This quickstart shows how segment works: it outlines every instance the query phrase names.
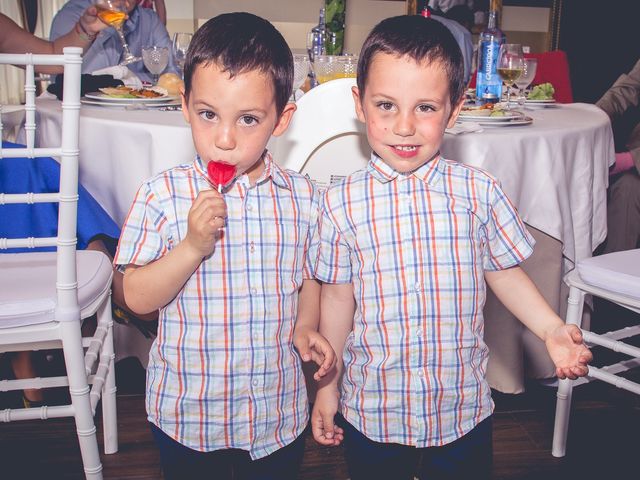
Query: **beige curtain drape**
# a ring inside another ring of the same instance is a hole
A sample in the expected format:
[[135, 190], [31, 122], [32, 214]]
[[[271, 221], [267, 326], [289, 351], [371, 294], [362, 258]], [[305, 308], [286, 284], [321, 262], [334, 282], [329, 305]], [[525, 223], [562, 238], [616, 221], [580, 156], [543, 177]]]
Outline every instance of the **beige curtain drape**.
[[[2, 66], [0, 69], [0, 104], [18, 104], [24, 102], [24, 73], [22, 69], [10, 66]], [[67, 0], [38, 0], [38, 18], [34, 35], [48, 39], [50, 27], [53, 17]], [[0, 12], [6, 15], [16, 22], [18, 25], [22, 25], [20, 0], [0, 0]]]

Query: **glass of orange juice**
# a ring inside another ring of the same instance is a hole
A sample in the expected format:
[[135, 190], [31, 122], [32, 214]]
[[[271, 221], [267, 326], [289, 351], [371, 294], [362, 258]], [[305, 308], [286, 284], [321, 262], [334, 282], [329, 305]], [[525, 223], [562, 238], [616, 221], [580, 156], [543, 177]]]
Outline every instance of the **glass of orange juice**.
[[331, 55], [317, 55], [313, 66], [318, 83], [324, 83], [331, 80], [342, 78], [356, 78], [358, 58], [356, 55], [343, 55], [339, 56]]
[[97, 10], [97, 16], [105, 23], [115, 29], [119, 37], [123, 47], [123, 55], [119, 65], [127, 65], [142, 60], [142, 58], [134, 56], [130, 51], [123, 30], [124, 23], [128, 17], [128, 11], [127, 2], [123, 0], [93, 0]]

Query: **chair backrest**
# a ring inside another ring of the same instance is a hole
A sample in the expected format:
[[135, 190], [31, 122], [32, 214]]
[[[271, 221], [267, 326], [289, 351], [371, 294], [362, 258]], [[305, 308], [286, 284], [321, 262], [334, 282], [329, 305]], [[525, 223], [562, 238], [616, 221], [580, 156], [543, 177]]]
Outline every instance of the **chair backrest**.
[[332, 178], [345, 176], [365, 166], [370, 157], [370, 148], [367, 143], [364, 126], [356, 117], [351, 89], [355, 84], [355, 79], [349, 78], [329, 81], [314, 88], [304, 95], [297, 103], [297, 109], [288, 130], [274, 142], [273, 154], [275, 159], [282, 167], [306, 174], [321, 184], [330, 184]]
[[557, 102], [562, 103], [573, 103], [573, 97], [568, 59], [566, 53], [560, 50], [541, 53], [525, 54], [526, 58], [535, 58], [538, 60], [537, 65], [536, 74], [532, 83], [534, 85], [549, 82], [553, 84], [555, 92], [554, 96]]
[[[69, 311], [72, 318], [77, 315], [76, 230], [78, 187], [79, 126], [80, 104], [80, 82], [82, 59], [82, 49], [77, 47], [66, 47], [62, 55], [8, 54], [0, 54], [0, 64], [25, 66], [25, 92], [26, 96], [25, 117], [26, 146], [22, 148], [0, 148], [0, 162], [4, 157], [15, 158], [58, 157], [60, 162], [60, 187], [57, 193], [38, 193], [30, 192], [6, 194], [0, 192], [0, 204], [10, 204], [59, 203], [57, 237], [32, 238], [0, 238], [0, 249], [19, 248], [56, 247], [57, 255], [57, 303], [59, 312]], [[56, 148], [35, 148], [35, 140], [36, 118], [34, 65], [62, 65], [64, 69], [64, 100], [62, 104], [63, 115], [61, 147]]]

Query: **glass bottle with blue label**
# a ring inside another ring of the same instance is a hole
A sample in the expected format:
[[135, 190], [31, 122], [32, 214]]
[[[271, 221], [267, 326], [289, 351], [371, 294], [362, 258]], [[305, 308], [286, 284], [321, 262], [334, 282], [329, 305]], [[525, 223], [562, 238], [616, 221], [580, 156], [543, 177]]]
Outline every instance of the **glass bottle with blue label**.
[[479, 42], [478, 55], [478, 66], [476, 84], [476, 96], [477, 102], [482, 103], [499, 101], [501, 97], [502, 87], [502, 81], [497, 71], [497, 63], [500, 46], [505, 42], [506, 38], [504, 34], [498, 26], [498, 15], [497, 11], [493, 10], [489, 14], [488, 27], [481, 33]]

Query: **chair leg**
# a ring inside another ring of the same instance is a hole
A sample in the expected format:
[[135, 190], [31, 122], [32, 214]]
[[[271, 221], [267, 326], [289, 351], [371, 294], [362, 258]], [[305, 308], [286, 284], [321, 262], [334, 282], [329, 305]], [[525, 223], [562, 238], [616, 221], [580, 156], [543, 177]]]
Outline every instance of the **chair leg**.
[[556, 408], [553, 439], [552, 446], [552, 455], [555, 457], [561, 457], [565, 456], [566, 450], [566, 443], [568, 432], [568, 428], [572, 395], [573, 385], [572, 381], [568, 379], [564, 379], [559, 381], [557, 393]]
[[117, 453], [118, 449], [117, 407], [116, 402], [115, 361], [113, 338], [113, 320], [111, 312], [111, 302], [107, 301], [103, 307], [103, 311], [100, 312], [100, 316], [106, 315], [105, 320], [108, 326], [107, 333], [103, 346], [102, 355], [110, 357], [108, 373], [102, 391], [102, 409], [104, 437], [104, 446], [105, 454], [112, 454]]
[[84, 354], [82, 344], [80, 325], [79, 321], [66, 321], [61, 323], [63, 349], [69, 384], [69, 388], [83, 464], [86, 478], [93, 480], [102, 480], [102, 467], [100, 459], [95, 427], [89, 394], [90, 390], [84, 366]]
[[[574, 382], [568, 379], [564, 379], [559, 381], [557, 396], [553, 438], [552, 447], [552, 455], [555, 457], [563, 457], [566, 452], [566, 443], [568, 432], [572, 393]], [[566, 323], [580, 325], [582, 316], [584, 301], [584, 293], [572, 286], [569, 293]]]

